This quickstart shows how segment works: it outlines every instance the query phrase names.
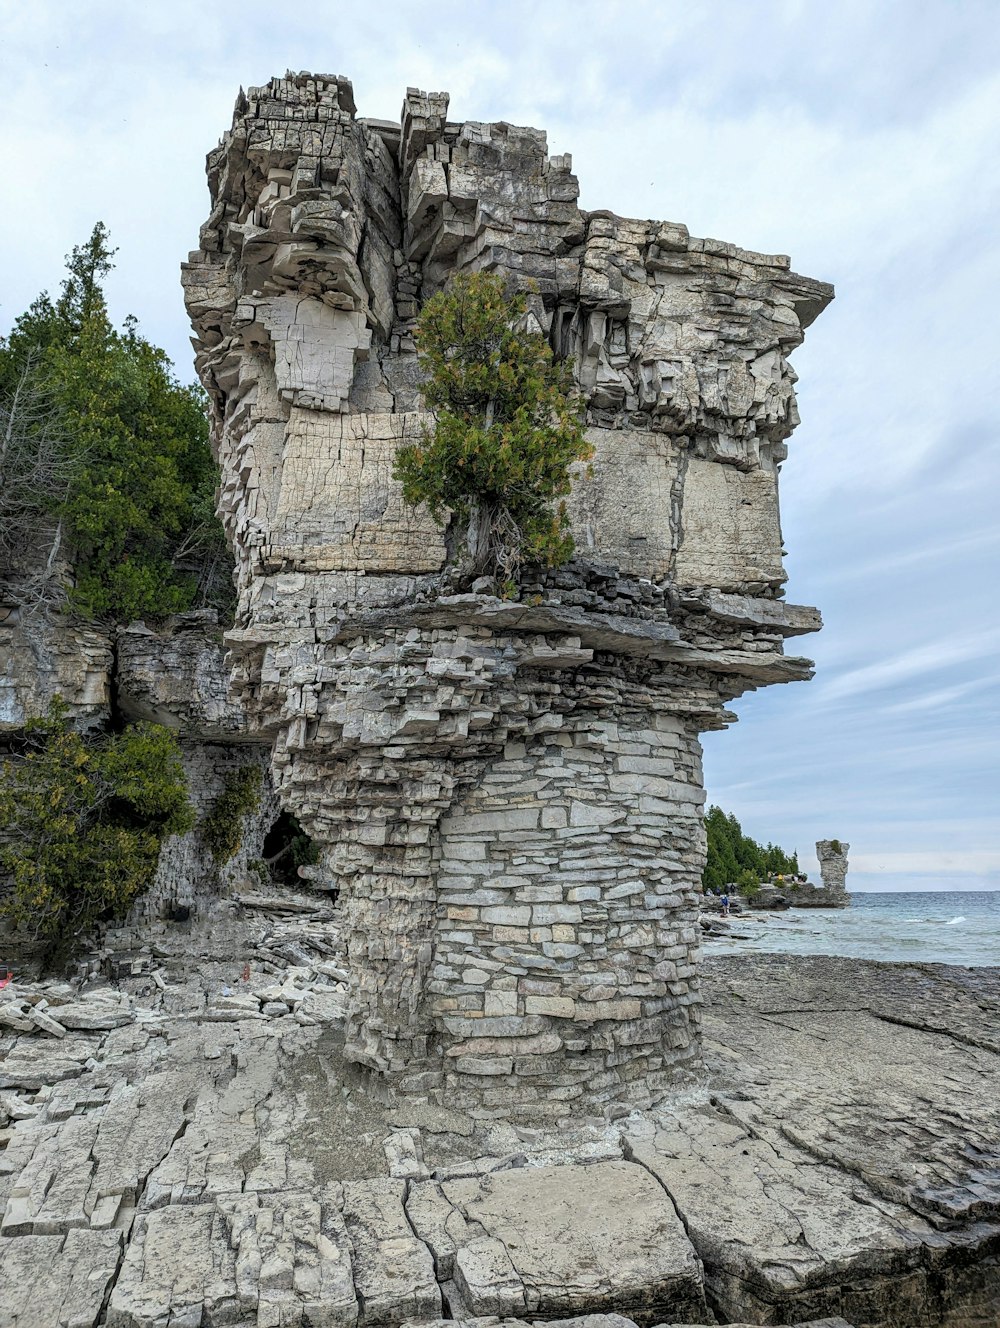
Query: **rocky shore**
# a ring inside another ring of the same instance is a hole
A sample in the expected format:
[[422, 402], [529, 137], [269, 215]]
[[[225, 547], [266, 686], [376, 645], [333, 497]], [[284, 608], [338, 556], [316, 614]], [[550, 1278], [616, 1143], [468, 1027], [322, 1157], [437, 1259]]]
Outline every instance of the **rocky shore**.
[[375, 1328], [452, 1319], [554, 1320], [587, 1314], [638, 1323], [831, 1323], [899, 1328], [994, 1326], [1000, 1310], [1000, 972], [758, 955], [705, 961], [707, 1075], [660, 1109], [607, 1120], [568, 1114], [555, 1130], [492, 1121], [416, 1102], [395, 1103], [337, 1054], [343, 1039], [342, 941], [335, 911], [316, 896], [246, 894], [219, 903], [210, 919], [111, 932], [76, 983], [10, 984], [0, 995], [0, 1320], [4, 1328], [326, 1325]]

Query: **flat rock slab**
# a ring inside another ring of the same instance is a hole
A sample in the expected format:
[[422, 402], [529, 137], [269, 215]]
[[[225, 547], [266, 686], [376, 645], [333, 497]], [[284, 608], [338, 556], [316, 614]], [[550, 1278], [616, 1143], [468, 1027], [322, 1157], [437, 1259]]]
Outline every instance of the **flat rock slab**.
[[403, 1206], [406, 1186], [402, 1180], [376, 1179], [344, 1184], [343, 1216], [354, 1254], [354, 1276], [360, 1308], [358, 1323], [365, 1328], [389, 1328], [408, 1318], [419, 1321], [438, 1317], [442, 1311], [442, 1300], [431, 1253], [424, 1241], [415, 1236]]
[[1000, 1322], [1000, 1000], [1000, 970], [864, 963], [833, 957], [750, 955], [706, 961], [706, 1052], [713, 1088], [711, 1103], [660, 1116], [656, 1130], [649, 1121], [632, 1132], [630, 1154], [657, 1175], [669, 1190], [704, 1263], [709, 1296], [731, 1320], [747, 1317], [764, 1324], [838, 1313], [855, 1322], [905, 1328], [991, 1328]]
[[[495, 1316], [474, 1316], [448, 1320], [424, 1321], [419, 1325], [412, 1323], [402, 1324], [400, 1328], [540, 1328], [539, 1322], [513, 1318], [499, 1318]], [[596, 1313], [564, 1319], [545, 1321], [545, 1328], [639, 1328], [633, 1320], [616, 1313], [604, 1314]], [[791, 1324], [787, 1328], [855, 1328], [844, 1319], [838, 1317]], [[660, 1324], [657, 1328], [717, 1328], [714, 1324], [675, 1324]], [[725, 1328], [757, 1328], [756, 1324], [744, 1323], [729, 1323]]]
[[845, 1311], [862, 1323], [919, 1324], [930, 1293], [922, 1249], [932, 1230], [915, 1213], [881, 1200], [853, 1178], [780, 1139], [770, 1142], [758, 1137], [715, 1107], [687, 1111], [632, 1147], [631, 1154], [667, 1186], [704, 1261], [709, 1298], [728, 1315], [754, 1316], [759, 1324]]
[[98, 1319], [107, 1289], [116, 1273], [122, 1245], [121, 1233], [114, 1231], [71, 1230], [67, 1235], [31, 1235], [0, 1239], [0, 1325], [4, 1328], [90, 1328]]
[[646, 1325], [672, 1318], [694, 1322], [706, 1317], [701, 1264], [663, 1187], [643, 1168], [620, 1160], [586, 1166], [525, 1167], [477, 1177], [412, 1186], [408, 1212], [415, 1229], [433, 1250], [440, 1274], [452, 1271], [456, 1297], [463, 1313], [553, 1317], [606, 1310], [620, 1311]]

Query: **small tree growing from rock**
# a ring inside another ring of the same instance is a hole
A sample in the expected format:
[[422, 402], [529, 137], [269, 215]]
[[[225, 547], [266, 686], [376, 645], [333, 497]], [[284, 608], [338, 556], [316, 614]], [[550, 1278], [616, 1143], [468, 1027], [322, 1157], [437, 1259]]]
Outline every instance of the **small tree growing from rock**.
[[523, 328], [528, 304], [523, 294], [508, 295], [502, 278], [494, 273], [464, 273], [426, 303], [418, 321], [416, 339], [427, 377], [423, 390], [424, 403], [437, 414], [433, 428], [425, 428], [422, 443], [401, 447], [393, 474], [402, 482], [405, 501], [414, 506], [425, 502], [435, 520], [442, 521], [449, 510], [461, 529], [461, 554], [467, 574], [495, 576], [512, 594], [523, 562], [559, 566], [574, 552], [564, 498], [570, 491], [570, 466], [591, 457], [569, 364], [556, 362], [543, 335]]

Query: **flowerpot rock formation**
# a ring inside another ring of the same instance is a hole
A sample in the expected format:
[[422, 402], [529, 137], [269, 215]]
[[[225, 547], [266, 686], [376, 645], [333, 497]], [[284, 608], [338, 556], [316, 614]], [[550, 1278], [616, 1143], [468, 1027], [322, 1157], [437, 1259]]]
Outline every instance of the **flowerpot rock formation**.
[[823, 887], [834, 894], [847, 896], [846, 879], [848, 868], [848, 855], [850, 844], [837, 840], [824, 840], [816, 842], [815, 846]]
[[[777, 471], [798, 418], [789, 355], [833, 295], [831, 286], [793, 274], [788, 259], [689, 236], [685, 226], [580, 210], [570, 156], [550, 156], [541, 130], [448, 120], [448, 95], [408, 91], [399, 124], [359, 117], [347, 79], [298, 73], [240, 95], [231, 129], [207, 159], [213, 211], [182, 274], [201, 378], [210, 395], [223, 518], [238, 557], [238, 623], [229, 636], [233, 690], [257, 736], [273, 743], [272, 770], [279, 798], [323, 848], [323, 870], [338, 880], [351, 968], [345, 1055], [386, 1077], [394, 1088], [489, 1115], [535, 1118], [648, 1105], [690, 1074], [698, 1062], [697, 894], [704, 853], [700, 732], [730, 723], [729, 700], [762, 685], [809, 678], [810, 661], [784, 655], [783, 639], [819, 628], [817, 611], [784, 603]], [[412, 325], [422, 302], [459, 270], [497, 269], [529, 295], [529, 319], [574, 366], [595, 451], [592, 477], [580, 473], [569, 502], [578, 552], [573, 563], [523, 586], [518, 603], [459, 589], [448, 579], [444, 534], [424, 511], [406, 508], [392, 473], [394, 453], [426, 424]]]

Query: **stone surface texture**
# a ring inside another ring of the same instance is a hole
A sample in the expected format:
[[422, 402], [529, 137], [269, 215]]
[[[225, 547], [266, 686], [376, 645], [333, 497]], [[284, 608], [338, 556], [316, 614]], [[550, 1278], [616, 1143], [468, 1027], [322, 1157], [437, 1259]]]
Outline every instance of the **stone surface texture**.
[[[589, 1108], [649, 1106], [698, 1064], [697, 891], [704, 848], [699, 733], [729, 722], [726, 702], [750, 688], [811, 676], [808, 661], [784, 655], [784, 639], [819, 627], [816, 611], [784, 603], [777, 477], [797, 416], [790, 356], [833, 289], [791, 272], [788, 259], [690, 236], [685, 226], [582, 211], [569, 156], [551, 156], [539, 129], [448, 120], [448, 95], [408, 91], [399, 124], [359, 117], [346, 78], [292, 73], [239, 96], [232, 126], [207, 160], [213, 210], [182, 274], [201, 378], [211, 398], [222, 516], [237, 554], [239, 605], [231, 646], [234, 690], [254, 733], [272, 743], [276, 793], [324, 848], [323, 871], [340, 884], [350, 980], [345, 1056], [386, 1076], [399, 1091], [498, 1117], [556, 1118], [570, 1101]], [[468, 592], [448, 579], [444, 534], [423, 511], [406, 509], [391, 472], [396, 449], [425, 427], [412, 325], [421, 305], [454, 271], [496, 269], [529, 296], [529, 323], [572, 359], [595, 455], [592, 478], [579, 474], [569, 503], [579, 552], [570, 567], [524, 582], [519, 603]]]
[[371, 1078], [342, 1057], [347, 1007], [346, 942], [335, 907], [312, 894], [278, 891], [236, 896], [184, 924], [152, 923], [111, 931], [71, 981], [14, 981], [0, 993], [0, 1328], [159, 1328], [183, 1324], [251, 1328], [468, 1323], [484, 1328], [567, 1319], [582, 1328], [651, 1328], [652, 1324], [807, 1324], [816, 1328], [996, 1328], [1000, 1302], [1000, 972], [758, 955], [706, 961], [706, 1077], [698, 1087], [613, 1123], [569, 1104], [553, 1127], [494, 1121], [429, 1103], [374, 1098]]
[[257, 808], [244, 816], [236, 854], [223, 864], [214, 863], [198, 827], [183, 835], [171, 836], [163, 845], [154, 881], [134, 906], [131, 921], [151, 920], [211, 906], [212, 901], [246, 882], [253, 863], [262, 858], [265, 837], [281, 813], [272, 786], [267, 745], [254, 740], [240, 707], [229, 698], [225, 649], [215, 613], [210, 609], [173, 616], [155, 632], [138, 622], [118, 631], [114, 679], [116, 699], [120, 714], [129, 721], [147, 720], [167, 726], [178, 735], [190, 796], [199, 824], [225, 789], [227, 777], [252, 764], [260, 770], [261, 782]]
[[[93, 729], [106, 722], [110, 715], [113, 643], [109, 634], [90, 626], [65, 620], [23, 619], [20, 609], [0, 604], [0, 737], [23, 730], [26, 720], [45, 713], [57, 694], [66, 702], [74, 722], [82, 729]], [[0, 585], [0, 602], [5, 591]]]
[[846, 877], [848, 869], [848, 854], [850, 847], [848, 843], [837, 840], [823, 840], [816, 843], [816, 852], [820, 867], [821, 878], [824, 888], [832, 893], [846, 894]]

